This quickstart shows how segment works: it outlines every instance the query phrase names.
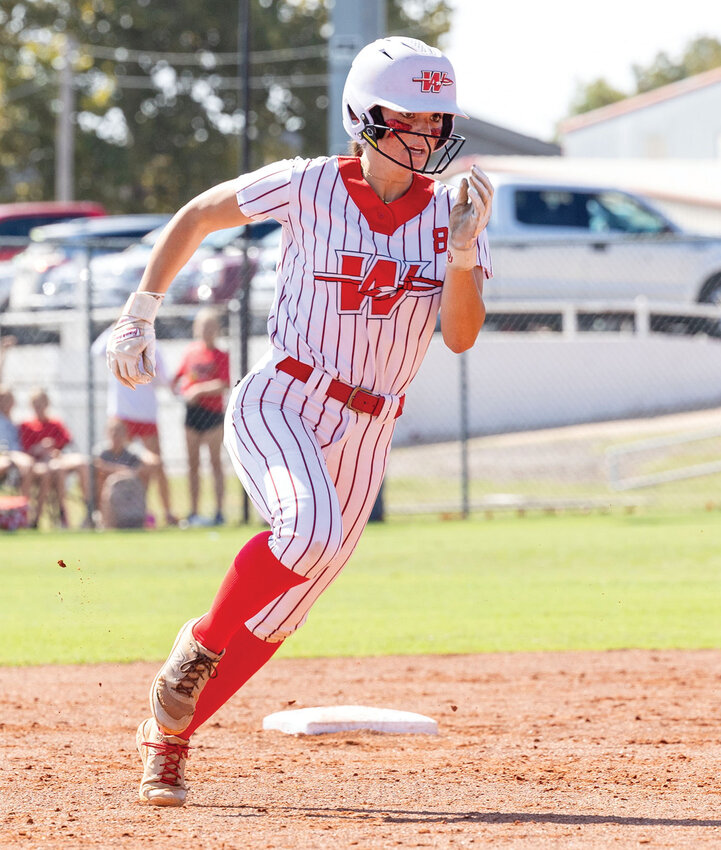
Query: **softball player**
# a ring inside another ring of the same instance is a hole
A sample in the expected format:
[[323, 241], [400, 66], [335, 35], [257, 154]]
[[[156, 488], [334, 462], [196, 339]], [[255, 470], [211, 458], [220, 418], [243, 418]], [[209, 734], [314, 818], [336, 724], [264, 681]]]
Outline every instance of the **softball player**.
[[484, 319], [481, 282], [492, 273], [485, 228], [490, 215], [493, 190], [485, 175], [475, 168], [457, 191], [429, 178], [449, 165], [465, 140], [453, 132], [454, 116], [463, 115], [456, 102], [456, 78], [450, 62], [437, 50], [414, 39], [393, 36], [366, 45], [353, 62], [343, 93], [343, 123], [353, 142], [351, 156], [279, 161], [196, 196], [174, 216], [154, 248], [138, 291], [131, 296], [108, 344], [108, 365], [121, 382], [133, 387], [149, 380], [154, 371], [154, 320], [169, 284], [208, 232], [273, 217], [283, 225], [275, 298], [268, 321], [270, 351], [233, 390], [225, 420], [225, 444], [237, 474], [270, 529], [250, 540], [236, 556], [207, 614], [185, 623], [150, 690], [152, 716], [139, 725], [137, 743], [144, 767], [139, 800], [155, 805], [183, 805], [187, 796], [184, 772], [190, 735], [251, 677], [305, 620], [312, 605], [344, 568], [367, 522], [383, 478], [396, 418], [402, 413], [405, 391], [416, 373], [433, 334], [440, 308], [442, 339], [456, 353], [473, 345]]

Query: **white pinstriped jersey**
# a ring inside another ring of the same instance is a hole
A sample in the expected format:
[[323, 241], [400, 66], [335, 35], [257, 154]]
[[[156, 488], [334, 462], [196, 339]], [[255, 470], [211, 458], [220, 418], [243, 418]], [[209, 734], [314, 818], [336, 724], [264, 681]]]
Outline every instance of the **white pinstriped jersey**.
[[[385, 205], [363, 179], [358, 157], [322, 157], [279, 161], [238, 179], [236, 190], [239, 206], [244, 215], [260, 220], [273, 217], [284, 226], [275, 297], [268, 326], [277, 361], [288, 354], [350, 384], [362, 386], [379, 393], [402, 394], [418, 370], [435, 329], [447, 259], [449, 215], [457, 190], [416, 173], [406, 195]], [[485, 230], [478, 239], [478, 263], [488, 278], [493, 273]]]
[[[280, 563], [306, 577], [307, 582], [283, 593], [246, 623], [253, 633], [264, 640], [283, 640], [304, 622], [312, 605], [342, 571], [363, 532], [382, 482], [390, 449], [399, 397], [415, 375], [435, 329], [447, 259], [449, 214], [457, 191], [416, 174], [409, 192], [392, 204], [383, 204], [362, 177], [358, 158], [335, 157], [279, 162], [239, 179], [236, 187], [240, 210], [254, 219], [275, 218], [283, 224], [283, 235], [275, 302], [268, 322], [272, 349], [233, 390], [226, 419], [225, 444], [234, 467], [253, 503], [273, 530], [268, 544]], [[384, 394], [388, 403], [377, 417], [360, 413], [327, 396], [322, 383], [328, 376]], [[274, 367], [289, 355], [315, 368], [315, 376], [304, 383]], [[490, 276], [491, 263], [484, 233], [478, 240], [478, 264]]]

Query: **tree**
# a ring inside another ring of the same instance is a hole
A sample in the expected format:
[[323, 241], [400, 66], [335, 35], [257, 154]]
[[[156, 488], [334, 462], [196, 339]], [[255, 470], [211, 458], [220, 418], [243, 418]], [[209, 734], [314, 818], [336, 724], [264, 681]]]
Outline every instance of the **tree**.
[[598, 78], [587, 84], [578, 86], [576, 94], [570, 108], [570, 113], [575, 115], [605, 106], [625, 99], [627, 95], [611, 86], [602, 78]]
[[635, 79], [635, 90], [628, 94], [615, 89], [601, 77], [579, 87], [570, 106], [569, 115], [580, 114], [623, 99], [627, 97], [649, 91], [699, 73], [721, 66], [721, 42], [711, 37], [703, 36], [691, 41], [686, 47], [680, 60], [675, 62], [664, 52], [659, 53], [649, 66], [633, 65], [633, 72]]
[[674, 62], [667, 54], [662, 52], [658, 54], [652, 64], [648, 67], [634, 65], [633, 70], [636, 81], [636, 89], [637, 93], [645, 92], [711, 69], [721, 65], [721, 42], [709, 37], [700, 37], [691, 42], [686, 48], [679, 62]]
[[[245, 119], [238, 76], [238, 43], [237, 6], [224, 0], [165, 0], [21, 0], [0, 15], [0, 201], [49, 198], [53, 195], [55, 130], [58, 105], [58, 70], [66, 51], [72, 64], [76, 103], [75, 196], [102, 201], [112, 211], [171, 211], [206, 187], [238, 173], [240, 157], [240, 135]], [[251, 166], [300, 152], [313, 156], [326, 150], [326, 43], [328, 32], [327, 0], [252, 0], [251, 106], [247, 131], [253, 141]], [[389, 31], [401, 31], [434, 43], [449, 29], [450, 11], [446, 0], [388, 0]]]

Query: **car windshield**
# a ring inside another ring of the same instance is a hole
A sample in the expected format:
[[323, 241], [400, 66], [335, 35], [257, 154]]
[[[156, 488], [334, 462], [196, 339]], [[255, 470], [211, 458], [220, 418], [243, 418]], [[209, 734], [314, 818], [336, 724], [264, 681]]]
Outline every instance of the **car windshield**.
[[669, 230], [668, 224], [664, 218], [640, 203], [633, 197], [621, 192], [608, 191], [599, 194], [588, 202], [591, 229], [595, 231], [618, 231], [632, 233], [663, 233]]

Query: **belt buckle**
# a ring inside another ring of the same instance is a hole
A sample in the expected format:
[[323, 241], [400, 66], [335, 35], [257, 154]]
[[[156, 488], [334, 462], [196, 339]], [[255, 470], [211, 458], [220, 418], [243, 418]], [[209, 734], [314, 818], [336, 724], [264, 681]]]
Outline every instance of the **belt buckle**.
[[369, 413], [367, 411], [353, 406], [354, 399], [359, 392], [363, 392], [368, 394], [377, 398], [377, 396], [369, 390], [361, 386], [353, 387], [350, 395], [345, 404], [346, 407], [355, 412], [360, 413]]

